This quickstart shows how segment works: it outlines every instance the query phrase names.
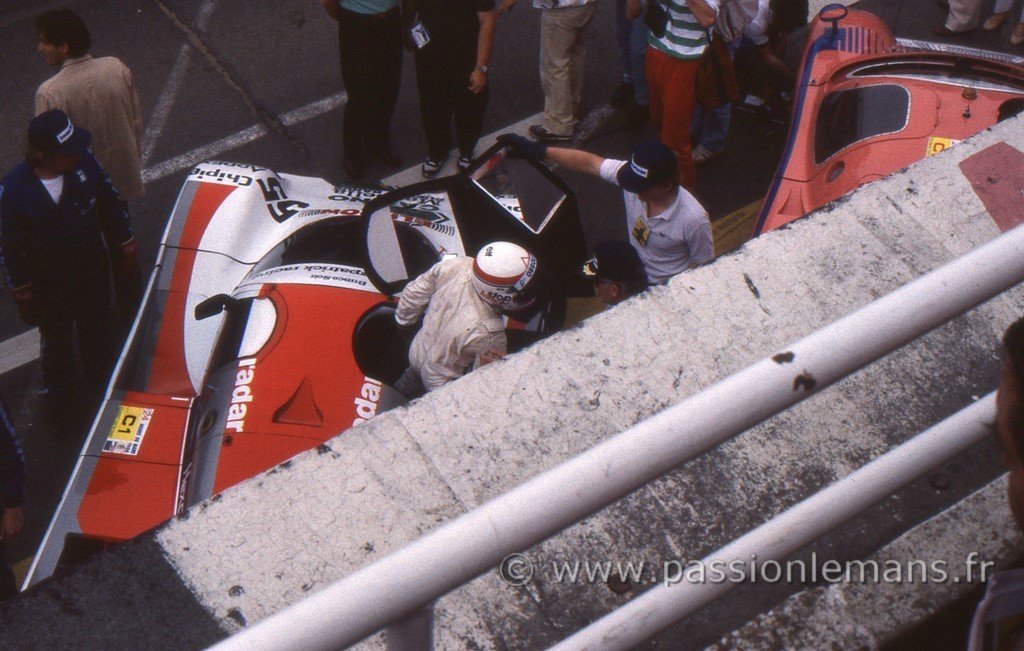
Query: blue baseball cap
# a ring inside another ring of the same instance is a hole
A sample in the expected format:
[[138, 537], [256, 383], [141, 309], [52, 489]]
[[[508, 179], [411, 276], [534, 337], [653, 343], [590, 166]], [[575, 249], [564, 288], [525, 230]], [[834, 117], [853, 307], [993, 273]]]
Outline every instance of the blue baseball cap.
[[85, 129], [74, 125], [66, 113], [58, 109], [52, 109], [35, 117], [30, 123], [28, 130], [28, 142], [31, 147], [42, 151], [78, 155], [82, 154], [86, 151], [91, 140], [91, 134]]
[[668, 147], [659, 141], [652, 140], [643, 142], [636, 146], [629, 160], [620, 169], [616, 177], [619, 185], [628, 192], [637, 193], [678, 180], [675, 153]]

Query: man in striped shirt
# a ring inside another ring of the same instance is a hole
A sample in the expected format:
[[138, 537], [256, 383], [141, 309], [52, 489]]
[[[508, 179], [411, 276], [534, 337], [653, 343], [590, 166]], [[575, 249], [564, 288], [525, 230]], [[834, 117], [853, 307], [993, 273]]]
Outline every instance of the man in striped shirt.
[[650, 97], [651, 119], [661, 141], [672, 149], [677, 158], [681, 184], [691, 192], [695, 187], [696, 171], [692, 156], [689, 131], [696, 103], [695, 85], [698, 62], [708, 44], [707, 28], [713, 24], [718, 12], [718, 0], [627, 0], [627, 16], [635, 19], [645, 11], [647, 2], [656, 3], [666, 11], [667, 17], [664, 33], [659, 36], [652, 32], [649, 37], [645, 68]]

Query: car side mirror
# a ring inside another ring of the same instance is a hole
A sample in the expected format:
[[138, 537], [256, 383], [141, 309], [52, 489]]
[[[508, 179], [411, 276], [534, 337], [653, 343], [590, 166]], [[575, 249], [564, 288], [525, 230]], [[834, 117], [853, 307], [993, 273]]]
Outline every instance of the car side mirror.
[[202, 320], [216, 315], [227, 309], [231, 309], [238, 301], [227, 294], [217, 294], [199, 303], [194, 310], [194, 315], [196, 320]]

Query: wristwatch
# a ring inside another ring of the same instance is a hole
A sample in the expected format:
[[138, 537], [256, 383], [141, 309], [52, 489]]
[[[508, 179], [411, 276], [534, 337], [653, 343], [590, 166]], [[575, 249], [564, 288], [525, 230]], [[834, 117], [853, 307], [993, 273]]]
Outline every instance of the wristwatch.
[[489, 73], [489, 66], [485, 65], [476, 65], [475, 69], [486, 74]]

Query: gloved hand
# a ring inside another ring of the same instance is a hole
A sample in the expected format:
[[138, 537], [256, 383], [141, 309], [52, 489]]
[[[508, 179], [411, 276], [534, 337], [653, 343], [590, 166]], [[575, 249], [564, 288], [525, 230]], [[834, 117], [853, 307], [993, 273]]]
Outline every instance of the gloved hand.
[[16, 305], [20, 319], [26, 324], [32, 326], [38, 325], [38, 317], [37, 306], [33, 298], [31, 283], [17, 288], [12, 289], [12, 297]]
[[515, 158], [524, 158], [529, 157], [538, 160], [545, 160], [548, 145], [542, 142], [531, 140], [523, 136], [516, 134], [503, 134], [497, 137], [497, 142], [509, 148], [509, 156]]

